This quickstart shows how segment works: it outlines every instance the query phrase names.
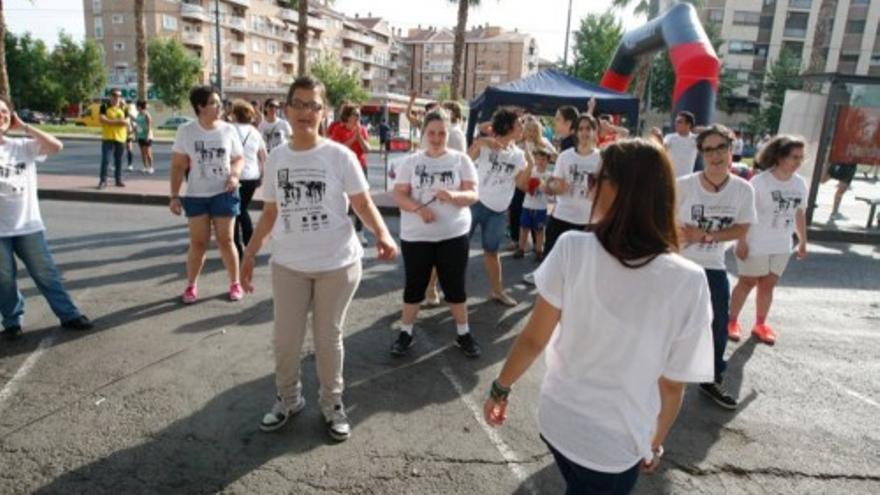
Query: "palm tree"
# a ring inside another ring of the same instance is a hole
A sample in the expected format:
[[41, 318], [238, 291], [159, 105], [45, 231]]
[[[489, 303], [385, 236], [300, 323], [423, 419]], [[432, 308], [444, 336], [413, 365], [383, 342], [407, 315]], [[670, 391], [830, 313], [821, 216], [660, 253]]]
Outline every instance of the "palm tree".
[[481, 0], [449, 0], [450, 3], [457, 3], [458, 7], [458, 19], [455, 31], [452, 72], [452, 81], [450, 87], [450, 99], [457, 100], [460, 96], [459, 92], [462, 81], [462, 68], [465, 45], [465, 35], [469, 8], [479, 6]]
[[5, 95], [10, 95], [10, 90], [8, 76], [6, 67], [5, 46], [5, 35], [6, 33], [5, 18], [2, 0], [0, 0], [0, 94]]
[[146, 34], [144, 11], [144, 0], [134, 0], [136, 36], [136, 42], [135, 46], [136, 50], [137, 80], [137, 96], [138, 100], [147, 101], [147, 92], [146, 88], [147, 82], [147, 63]]
[[308, 29], [307, 25], [308, 17], [308, 0], [297, 0], [296, 5], [298, 14], [297, 37], [297, 41], [298, 47], [297, 52], [298, 56], [297, 61], [297, 73], [299, 77], [306, 75], [307, 71]]

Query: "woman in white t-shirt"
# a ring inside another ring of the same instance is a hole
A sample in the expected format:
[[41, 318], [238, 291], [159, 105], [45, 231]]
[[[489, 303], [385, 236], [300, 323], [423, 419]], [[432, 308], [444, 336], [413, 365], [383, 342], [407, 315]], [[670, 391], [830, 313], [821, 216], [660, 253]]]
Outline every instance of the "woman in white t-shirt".
[[[85, 330], [92, 328], [91, 321], [78, 310], [63, 285], [61, 276], [53, 261], [44, 233], [45, 229], [38, 205], [36, 162], [61, 151], [63, 145], [58, 139], [23, 122], [14, 111], [12, 102], [0, 95], [0, 315], [2, 319], [2, 331], [0, 335], [4, 340], [15, 340], [21, 337], [25, 303], [24, 298], [17, 285], [17, 274], [16, 257], [21, 261], [64, 329]], [[6, 134], [10, 131], [24, 132], [25, 138], [11, 137]]]
[[262, 419], [260, 427], [263, 431], [276, 431], [305, 406], [300, 379], [300, 360], [310, 312], [319, 386], [319, 402], [330, 437], [340, 442], [350, 436], [350, 426], [343, 404], [343, 327], [346, 312], [361, 279], [363, 248], [356, 238], [354, 228], [348, 217], [349, 205], [375, 235], [379, 259], [390, 260], [395, 259], [397, 247], [369, 194], [369, 187], [358, 160], [351, 150], [320, 135], [319, 128], [326, 114], [326, 91], [320, 82], [310, 77], [300, 77], [293, 82], [288, 92], [286, 110], [288, 120], [294, 124], [294, 132], [289, 144], [275, 148], [267, 159], [263, 186], [264, 204], [261, 216], [250, 243], [246, 247], [242, 265], [242, 282], [247, 292], [252, 292], [255, 257], [268, 237], [272, 236], [272, 255], [271, 268], [274, 305], [274, 335], [276, 399], [272, 408]]
[[545, 349], [547, 370], [542, 383], [538, 408], [539, 429], [568, 485], [567, 493], [628, 493], [635, 484], [640, 466], [649, 473], [657, 469], [665, 440], [682, 404], [685, 382], [701, 382], [713, 379], [710, 295], [703, 270], [676, 253], [680, 247], [675, 220], [675, 186], [672, 165], [661, 147], [642, 139], [616, 141], [602, 150], [602, 162], [593, 195], [593, 231], [564, 233], [536, 273], [538, 297], [528, 323], [518, 337], [484, 405], [485, 420], [496, 427], [506, 420], [510, 389]]
[[276, 147], [287, 142], [292, 133], [291, 127], [289, 123], [278, 116], [280, 106], [277, 100], [273, 98], [270, 98], [265, 101], [264, 106], [265, 117], [258, 123], [258, 129], [262, 136], [266, 146], [267, 151], [271, 151]]
[[[463, 122], [463, 118], [461, 106], [458, 102], [449, 100], [442, 103], [442, 107], [448, 112], [450, 124], [448, 130], [447, 143], [446, 147], [451, 150], [458, 151], [463, 153], [467, 153], [467, 143], [464, 130], [462, 128]], [[423, 140], [427, 140], [426, 139], [423, 132]]]
[[467, 154], [446, 148], [450, 123], [445, 111], [435, 110], [425, 115], [423, 129], [427, 148], [410, 156], [399, 166], [394, 189], [394, 199], [401, 211], [401, 251], [404, 259], [405, 283], [400, 333], [391, 348], [392, 355], [402, 356], [408, 353], [413, 341], [413, 326], [434, 268], [457, 327], [456, 345], [469, 357], [478, 357], [481, 349], [470, 333], [467, 316], [465, 281], [469, 249], [469, 233], [471, 226], [470, 205], [477, 201], [477, 171]]
[[796, 251], [798, 260], [806, 258], [807, 237], [805, 212], [807, 201], [807, 183], [797, 172], [804, 159], [805, 143], [801, 138], [782, 135], [775, 137], [762, 147], [756, 159], [756, 168], [763, 171], [752, 178], [751, 183], [754, 188], [757, 222], [749, 229], [747, 237], [738, 241], [735, 252], [738, 259], [738, 281], [731, 294], [728, 334], [732, 340], [738, 340], [741, 333], [738, 316], [751, 290], [757, 286], [756, 307], [756, 321], [751, 333], [760, 341], [769, 345], [774, 345], [777, 335], [766, 322], [773, 296], [775, 286], [787, 266], [792, 250], [792, 235], [796, 233], [798, 240]]
[[[186, 265], [187, 285], [181, 299], [186, 304], [194, 303], [198, 297], [197, 281], [204, 264], [212, 228], [215, 232], [217, 245], [230, 282], [228, 296], [231, 301], [238, 301], [244, 296], [239, 279], [239, 264], [233, 239], [234, 221], [239, 213], [240, 199], [238, 190], [243, 160], [241, 141], [232, 125], [220, 120], [221, 101], [217, 91], [208, 86], [198, 86], [191, 90], [189, 97], [197, 119], [179, 127], [172, 149], [170, 210], [175, 215], [185, 213], [188, 220], [190, 239]], [[187, 183], [186, 194], [181, 198], [180, 191], [185, 175]]]
[[232, 106], [232, 123], [242, 143], [244, 163], [241, 173], [239, 193], [241, 201], [240, 206], [240, 211], [235, 221], [234, 234], [234, 242], [240, 260], [246, 246], [253, 234], [253, 224], [248, 209], [256, 190], [261, 184], [264, 165], [267, 155], [267, 149], [261, 133], [252, 124], [255, 114], [254, 108], [244, 99], [235, 99]]

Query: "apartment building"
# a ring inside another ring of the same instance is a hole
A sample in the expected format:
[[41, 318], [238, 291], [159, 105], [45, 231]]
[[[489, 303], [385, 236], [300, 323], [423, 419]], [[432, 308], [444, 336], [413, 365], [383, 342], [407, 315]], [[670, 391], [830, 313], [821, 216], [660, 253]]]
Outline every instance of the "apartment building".
[[[880, 1], [874, 0], [708, 0], [698, 9], [704, 23], [715, 23], [720, 27], [721, 37], [725, 41], [720, 50], [725, 69], [732, 72], [742, 84], [734, 91], [738, 99], [734, 103], [744, 109], [760, 104], [762, 83], [769, 68], [785, 49], [800, 60], [802, 70], [812, 72], [837, 72], [848, 74], [880, 76]], [[817, 30], [824, 30], [824, 36], [816, 36]], [[812, 66], [816, 54], [819, 64]]]
[[[463, 97], [469, 100], [480, 94], [487, 87], [522, 78], [537, 71], [539, 61], [537, 43], [530, 35], [516, 31], [505, 31], [501, 27], [486, 25], [472, 28], [466, 32], [462, 88]], [[450, 85], [452, 81], [452, 65], [454, 45], [454, 33], [451, 29], [431, 27], [424, 28], [420, 26], [409, 30], [407, 36], [400, 41], [407, 49], [410, 60], [410, 87], [418, 93], [427, 97], [436, 97], [444, 86]]]

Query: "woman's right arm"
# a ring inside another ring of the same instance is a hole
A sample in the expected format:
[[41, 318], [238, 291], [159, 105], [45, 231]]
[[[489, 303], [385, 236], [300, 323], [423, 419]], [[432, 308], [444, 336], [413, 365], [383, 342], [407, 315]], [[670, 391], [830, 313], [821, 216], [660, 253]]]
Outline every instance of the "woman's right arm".
[[185, 154], [176, 152], [172, 152], [171, 168], [170, 173], [170, 199], [169, 206], [173, 214], [180, 215], [181, 211], [180, 191], [184, 178], [185, 172], [189, 165], [189, 157]]
[[258, 254], [265, 240], [271, 232], [273, 228], [278, 215], [277, 203], [273, 201], [265, 201], [262, 210], [260, 218], [251, 238], [245, 249], [242, 257], [241, 274], [241, 282], [242, 286], [246, 292], [251, 293], [255, 290], [252, 281], [256, 255]]

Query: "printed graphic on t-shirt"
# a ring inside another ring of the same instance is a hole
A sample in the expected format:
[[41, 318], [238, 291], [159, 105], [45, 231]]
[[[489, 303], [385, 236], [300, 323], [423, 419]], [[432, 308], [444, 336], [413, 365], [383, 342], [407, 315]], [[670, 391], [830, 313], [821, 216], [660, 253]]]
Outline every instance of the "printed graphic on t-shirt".
[[587, 198], [589, 193], [589, 186], [595, 178], [594, 175], [587, 171], [587, 165], [574, 164], [568, 172], [566, 179], [570, 186], [570, 189], [567, 195], [577, 198]]
[[771, 190], [771, 197], [773, 201], [774, 208], [772, 224], [774, 228], [788, 228], [794, 223], [794, 213], [801, 204], [802, 198], [798, 193], [779, 190]]
[[299, 168], [295, 170], [283, 169], [277, 170], [277, 188], [283, 192], [279, 202], [280, 215], [286, 232], [315, 232], [328, 229], [330, 225], [330, 220], [324, 202], [325, 195], [327, 191], [326, 174], [325, 170], [314, 168]]
[[503, 161], [498, 151], [493, 150], [489, 154], [490, 167], [487, 171], [485, 176], [482, 181], [481, 185], [487, 188], [508, 183], [512, 178], [517, 167], [516, 163]]
[[283, 143], [284, 139], [284, 133], [280, 130], [280, 126], [276, 125], [266, 131], [264, 135], [264, 139], [266, 143], [267, 150], [271, 150]]
[[194, 145], [196, 154], [197, 172], [202, 179], [211, 179], [224, 178], [228, 175], [227, 160], [227, 150], [223, 145], [222, 141], [215, 141], [195, 140]]
[[25, 173], [26, 167], [26, 163], [22, 162], [18, 163], [7, 163], [8, 157], [0, 157], [0, 196], [18, 196], [24, 193], [26, 185], [26, 177]]
[[[736, 217], [736, 208], [731, 206], [695, 204], [691, 206], [690, 219], [689, 223], [699, 229], [710, 233], [720, 231], [729, 228], [734, 225]], [[707, 243], [700, 242], [700, 248], [710, 249], [718, 243], [717, 242]]]
[[433, 199], [436, 191], [440, 189], [450, 189], [455, 187], [456, 178], [455, 171], [451, 168], [434, 168], [429, 171], [427, 164], [420, 164], [415, 166], [414, 170], [413, 187], [413, 195], [419, 202], [424, 203]]

